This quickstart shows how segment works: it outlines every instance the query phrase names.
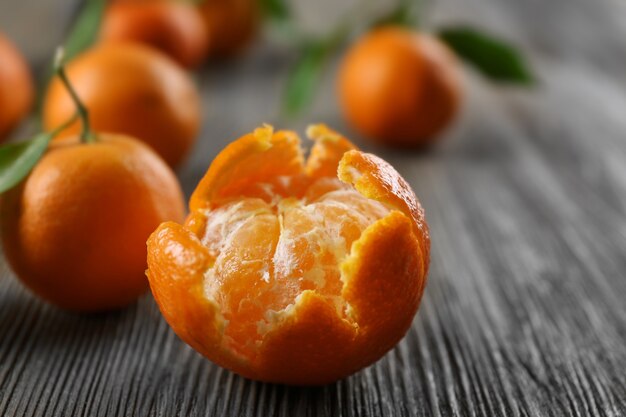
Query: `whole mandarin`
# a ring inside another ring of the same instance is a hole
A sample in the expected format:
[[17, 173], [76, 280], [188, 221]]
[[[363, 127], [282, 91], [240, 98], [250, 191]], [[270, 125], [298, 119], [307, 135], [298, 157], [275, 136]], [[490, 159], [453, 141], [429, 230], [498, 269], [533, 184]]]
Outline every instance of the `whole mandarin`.
[[305, 160], [296, 133], [287, 131], [274, 132], [268, 125], [231, 143], [216, 158], [192, 195], [189, 215], [184, 224], [168, 222], [161, 225], [148, 240], [148, 273], [151, 289], [164, 317], [181, 338], [212, 361], [248, 378], [271, 382], [304, 385], [326, 384], [347, 376], [375, 362], [400, 341], [410, 327], [424, 291], [429, 264], [430, 238], [422, 207], [408, 184], [389, 164], [376, 156], [358, 151], [348, 140], [323, 125], [311, 127], [308, 135], [316, 141], [309, 157]]
[[454, 56], [444, 44], [433, 36], [398, 27], [384, 27], [366, 34], [349, 49], [340, 67], [338, 82], [338, 90], [344, 113], [349, 123], [364, 136], [382, 144], [404, 147], [418, 147], [432, 143], [451, 122], [459, 110], [461, 95], [461, 78], [459, 66]]
[[[78, 95], [90, 112], [89, 116], [93, 130], [125, 134], [143, 141], [149, 145], [172, 167], [178, 166], [189, 152], [195, 141], [200, 125], [200, 97], [192, 81], [186, 72], [166, 55], [146, 46], [129, 43], [101, 44], [79, 56], [67, 65], [67, 74]], [[46, 130], [51, 131], [70, 119], [75, 111], [75, 105], [59, 79], [55, 78], [49, 86], [43, 104], [43, 123]], [[76, 122], [60, 133], [59, 138], [77, 134], [81, 128], [80, 121]]]
[[260, 12], [258, 2], [254, 0], [204, 0], [199, 7], [207, 26], [209, 37], [209, 55], [219, 57], [227, 57], [235, 55], [243, 50], [250, 42], [259, 29]]
[[30, 70], [26, 61], [17, 48], [9, 41], [7, 37], [0, 33], [0, 141], [4, 140], [8, 135], [28, 113], [32, 106], [34, 99], [34, 84]]
[[0, 202], [0, 222], [5, 255], [16, 274], [25, 285], [42, 298], [62, 308], [75, 311], [99, 311], [122, 307], [131, 303], [147, 290], [148, 284], [145, 274], [146, 264], [146, 238], [162, 222], [168, 220], [182, 220], [185, 211], [182, 192], [174, 174], [161, 158], [148, 147], [139, 141], [120, 135], [99, 134], [95, 143], [81, 143], [76, 136], [54, 142], [27, 178], [18, 186], [5, 193]]
[[105, 42], [138, 42], [158, 49], [171, 57], [186, 68], [193, 68], [200, 64], [205, 57], [209, 41], [208, 33], [204, 20], [196, 7], [188, 3], [170, 0], [156, 0], [152, 1], [125, 1], [112, 3], [107, 8], [100, 31], [100, 41]]

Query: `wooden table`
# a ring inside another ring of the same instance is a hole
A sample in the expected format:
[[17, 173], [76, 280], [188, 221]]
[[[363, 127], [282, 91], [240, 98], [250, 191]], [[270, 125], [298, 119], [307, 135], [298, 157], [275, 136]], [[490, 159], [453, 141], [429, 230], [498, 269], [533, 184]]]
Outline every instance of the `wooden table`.
[[[150, 295], [121, 312], [92, 316], [66, 314], [32, 297], [15, 279], [3, 261], [0, 265], [0, 415], [5, 416], [358, 416], [626, 416], [626, 4], [619, 0], [442, 0], [428, 8], [433, 23], [462, 21], [482, 25], [518, 43], [529, 55], [541, 82], [531, 91], [491, 86], [468, 70], [465, 111], [443, 142], [430, 153], [413, 154], [363, 146], [386, 157], [412, 184], [425, 207], [432, 232], [432, 266], [424, 302], [407, 337], [377, 364], [336, 384], [315, 388], [297, 388], [251, 382], [213, 365], [180, 341], [165, 323]], [[324, 121], [362, 142], [341, 120], [333, 95], [332, 77], [328, 77], [312, 110], [298, 120], [286, 122], [276, 116], [283, 78], [293, 55], [283, 49], [261, 42], [239, 61], [207, 67], [198, 74], [205, 102], [204, 126], [196, 151], [179, 174], [187, 194], [191, 191], [220, 147], [265, 121], [303, 131], [308, 122]], [[13, 36], [40, 69], [61, 37], [69, 16], [67, 0], [12, 0], [0, 4], [0, 26]], [[309, 1], [308, 8], [323, 6]]]

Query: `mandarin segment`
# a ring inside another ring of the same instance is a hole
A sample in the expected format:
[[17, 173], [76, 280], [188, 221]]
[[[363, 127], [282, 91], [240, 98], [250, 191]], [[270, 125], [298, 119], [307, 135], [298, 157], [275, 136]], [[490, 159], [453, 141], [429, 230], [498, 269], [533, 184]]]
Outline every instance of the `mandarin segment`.
[[[340, 188], [330, 191], [317, 201], [306, 204], [295, 198], [281, 200], [276, 206], [256, 198], [247, 198], [226, 204], [207, 213], [206, 227], [200, 239], [216, 262], [205, 272], [206, 292], [222, 306], [225, 319], [230, 322], [226, 335], [232, 338], [232, 347], [252, 354], [248, 335], [254, 334], [258, 325], [267, 319], [265, 312], [278, 312], [292, 304], [303, 291], [314, 289], [330, 298], [339, 313], [343, 307], [339, 297], [342, 286], [337, 265], [349, 253], [352, 242], [357, 239], [368, 225], [387, 214], [388, 210], [378, 202], [365, 199], [355, 191]], [[259, 331], [252, 342], [263, 336]]]
[[206, 294], [211, 296], [222, 306], [222, 314], [229, 323], [225, 335], [233, 340], [232, 347], [248, 354], [253, 351], [256, 338], [248, 336], [257, 334], [257, 323], [263, 319], [267, 307], [280, 303], [278, 293], [271, 290], [271, 260], [278, 242], [279, 226], [277, 216], [270, 214], [257, 214], [242, 221], [226, 235], [214, 265], [205, 273], [204, 284]]
[[166, 319], [183, 339], [210, 359], [244, 376], [265, 381], [298, 384], [323, 384], [342, 378], [376, 361], [405, 335], [419, 305], [426, 279], [429, 240], [421, 206], [406, 183], [392, 167], [377, 158], [360, 152], [346, 139], [322, 124], [308, 130], [316, 142], [308, 161], [304, 161], [297, 136], [292, 132], [274, 132], [268, 125], [232, 143], [214, 161], [192, 197], [190, 214], [184, 226], [170, 224], [158, 230], [149, 241], [149, 275], [153, 291]]

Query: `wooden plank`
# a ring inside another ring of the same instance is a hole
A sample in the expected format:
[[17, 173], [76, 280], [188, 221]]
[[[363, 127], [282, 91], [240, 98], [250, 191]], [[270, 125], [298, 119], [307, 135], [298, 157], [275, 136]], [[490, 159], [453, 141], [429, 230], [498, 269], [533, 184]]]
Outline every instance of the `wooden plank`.
[[[91, 316], [66, 314], [33, 298], [14, 278], [4, 262], [0, 262], [0, 415], [13, 416], [190, 416], [213, 415], [270, 416], [480, 416], [626, 416], [626, 171], [626, 92], [625, 88], [626, 6], [618, 0], [501, 1], [489, 0], [447, 0], [434, 3], [428, 8], [434, 22], [472, 22], [505, 34], [529, 51], [541, 85], [528, 92], [493, 87], [468, 71], [465, 113], [440, 147], [427, 154], [410, 154], [363, 145], [387, 158], [411, 183], [426, 207], [433, 238], [432, 269], [423, 305], [407, 337], [377, 364], [336, 384], [315, 388], [286, 387], [247, 381], [204, 360], [171, 332], [149, 295], [121, 312]], [[296, 121], [283, 121], [277, 114], [281, 83], [292, 55], [277, 47], [258, 45], [246, 57], [201, 71], [199, 79], [206, 105], [204, 128], [195, 153], [179, 173], [186, 192], [190, 193], [216, 153], [228, 142], [264, 121], [303, 130], [307, 122], [322, 120], [348, 133], [335, 105], [332, 76], [327, 77], [312, 111]], [[35, 0], [0, 5], [0, 24], [19, 34], [31, 60], [40, 64], [61, 35], [40, 36], [52, 19], [41, 19], [38, 33], [26, 34], [12, 21], [30, 17]], [[45, 3], [53, 8], [64, 2]]]

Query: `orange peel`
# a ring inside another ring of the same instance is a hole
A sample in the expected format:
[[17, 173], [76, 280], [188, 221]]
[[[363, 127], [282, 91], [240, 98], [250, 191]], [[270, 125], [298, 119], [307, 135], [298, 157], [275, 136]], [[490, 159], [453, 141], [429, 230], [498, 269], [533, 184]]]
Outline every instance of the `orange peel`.
[[166, 320], [182, 339], [210, 360], [245, 377], [269, 382], [308, 385], [329, 383], [349, 375], [378, 360], [401, 340], [409, 328], [420, 303], [428, 272], [430, 239], [422, 207], [408, 184], [388, 163], [373, 155], [361, 152], [348, 140], [324, 125], [311, 126], [307, 133], [314, 142], [309, 157], [305, 160], [298, 136], [291, 131], [277, 131], [266, 125], [228, 145], [215, 159], [190, 199], [191, 212], [183, 226], [173, 222], [163, 223], [148, 240], [148, 276], [153, 294]]

